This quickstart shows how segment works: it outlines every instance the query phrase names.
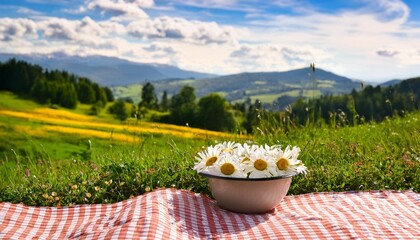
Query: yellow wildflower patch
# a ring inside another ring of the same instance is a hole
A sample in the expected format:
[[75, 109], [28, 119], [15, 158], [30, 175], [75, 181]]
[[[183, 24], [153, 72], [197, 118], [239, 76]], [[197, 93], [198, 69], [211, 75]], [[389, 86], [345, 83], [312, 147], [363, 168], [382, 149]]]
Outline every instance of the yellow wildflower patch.
[[83, 115], [74, 113], [64, 110], [55, 109], [47, 108], [39, 108], [33, 110], [32, 113], [38, 114], [44, 116], [53, 117], [51, 118], [67, 119], [81, 121], [90, 121], [94, 120], [94, 117], [88, 116]]
[[[110, 132], [114, 132], [112, 136], [120, 136], [117, 138], [122, 138], [122, 136], [128, 136], [124, 133], [133, 134], [155, 134], [170, 135], [185, 138], [212, 138], [216, 137], [220, 138], [227, 137], [232, 137], [233, 135], [227, 133], [211, 131], [206, 130], [174, 125], [157, 123], [141, 122], [137, 122], [134, 124], [129, 121], [127, 125], [112, 124], [108, 123], [95, 122], [95, 118], [87, 116], [72, 113], [60, 110], [42, 108], [40, 109], [36, 109], [31, 112], [18, 112], [6, 110], [0, 110], [0, 115], [2, 115], [26, 119], [29, 121], [37, 121], [57, 126], [46, 126], [53, 131], [62, 131], [63, 133], [69, 129], [73, 129], [70, 133], [82, 135], [96, 134], [97, 137], [104, 138], [106, 133], [109, 139]], [[238, 137], [246, 138], [246, 136], [240, 136]]]

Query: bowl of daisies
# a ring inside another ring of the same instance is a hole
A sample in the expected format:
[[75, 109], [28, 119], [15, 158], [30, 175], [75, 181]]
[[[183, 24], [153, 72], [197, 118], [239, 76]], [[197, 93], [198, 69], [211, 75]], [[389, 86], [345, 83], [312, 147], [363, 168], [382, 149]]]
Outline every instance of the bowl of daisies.
[[301, 160], [298, 159], [300, 148], [296, 146], [287, 146], [283, 148], [279, 145], [275, 145], [271, 146], [267, 145], [244, 144], [228, 141], [209, 146], [198, 153], [195, 158], [196, 162], [193, 168], [201, 175], [207, 177], [212, 195], [216, 201], [217, 205], [223, 209], [239, 213], [253, 214], [264, 213], [272, 211], [279, 205], [288, 192], [291, 183], [292, 177], [298, 174], [306, 174], [308, 170]]

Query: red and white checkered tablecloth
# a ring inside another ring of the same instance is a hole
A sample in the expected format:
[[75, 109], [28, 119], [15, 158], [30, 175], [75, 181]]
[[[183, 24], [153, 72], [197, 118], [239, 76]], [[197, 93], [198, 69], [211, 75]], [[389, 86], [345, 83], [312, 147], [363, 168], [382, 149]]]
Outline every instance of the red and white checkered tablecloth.
[[0, 203], [0, 239], [420, 239], [420, 194], [409, 191], [400, 192], [392, 191], [314, 193], [294, 196], [286, 196], [282, 203], [271, 213], [253, 215], [239, 214], [220, 209], [211, 198], [184, 190], [168, 189], [160, 189], [132, 199], [113, 204], [82, 205], [73, 207], [56, 208], [52, 207], [29, 207], [17, 204]]

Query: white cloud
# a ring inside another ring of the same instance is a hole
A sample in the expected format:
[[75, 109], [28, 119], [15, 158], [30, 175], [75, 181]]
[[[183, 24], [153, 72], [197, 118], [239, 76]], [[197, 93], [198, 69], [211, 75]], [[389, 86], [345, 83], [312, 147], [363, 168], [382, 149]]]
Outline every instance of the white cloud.
[[11, 18], [2, 18], [0, 22], [0, 40], [5, 41], [13, 41], [17, 39], [21, 39], [32, 38], [36, 37], [36, 33], [37, 25], [34, 21], [27, 19], [19, 18], [15, 19]]
[[237, 32], [233, 27], [225, 26], [221, 26], [214, 22], [189, 21], [183, 18], [163, 17], [162, 17], [151, 20], [140, 20], [132, 22], [127, 26], [129, 34], [135, 37], [150, 39], [160, 38], [169, 39], [176, 39], [194, 43], [200, 43], [204, 44], [213, 43], [233, 43], [237, 41]]
[[153, 6], [153, 1], [143, 0], [130, 1], [128, 0], [91, 0], [87, 2], [87, 9], [92, 10], [96, 10], [102, 13], [102, 14], [109, 13], [115, 16], [130, 18], [148, 18], [148, 14], [141, 8], [145, 8]]
[[76, 40], [80, 36], [78, 32], [76, 30], [76, 26], [78, 23], [78, 21], [73, 21], [61, 18], [53, 18], [46, 20], [39, 23], [40, 24], [40, 28], [43, 32], [43, 37], [52, 39], [53, 40]]

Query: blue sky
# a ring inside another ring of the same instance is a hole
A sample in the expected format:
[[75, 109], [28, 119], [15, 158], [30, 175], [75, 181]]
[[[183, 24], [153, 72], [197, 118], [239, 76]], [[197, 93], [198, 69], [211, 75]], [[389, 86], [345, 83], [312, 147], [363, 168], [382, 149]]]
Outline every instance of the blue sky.
[[112, 56], [139, 62], [162, 63], [174, 65], [185, 69], [218, 74], [228, 74], [242, 72], [269, 71], [282, 71], [309, 66], [313, 62], [319, 67], [354, 79], [379, 82], [397, 78], [403, 79], [420, 75], [420, 1], [384, 0], [311, 1], [281, 0], [264, 1], [257, 0], [77, 0], [2, 0], [0, 4], [0, 52], [5, 53], [36, 54], [62, 54], [83, 56], [94, 55]]

